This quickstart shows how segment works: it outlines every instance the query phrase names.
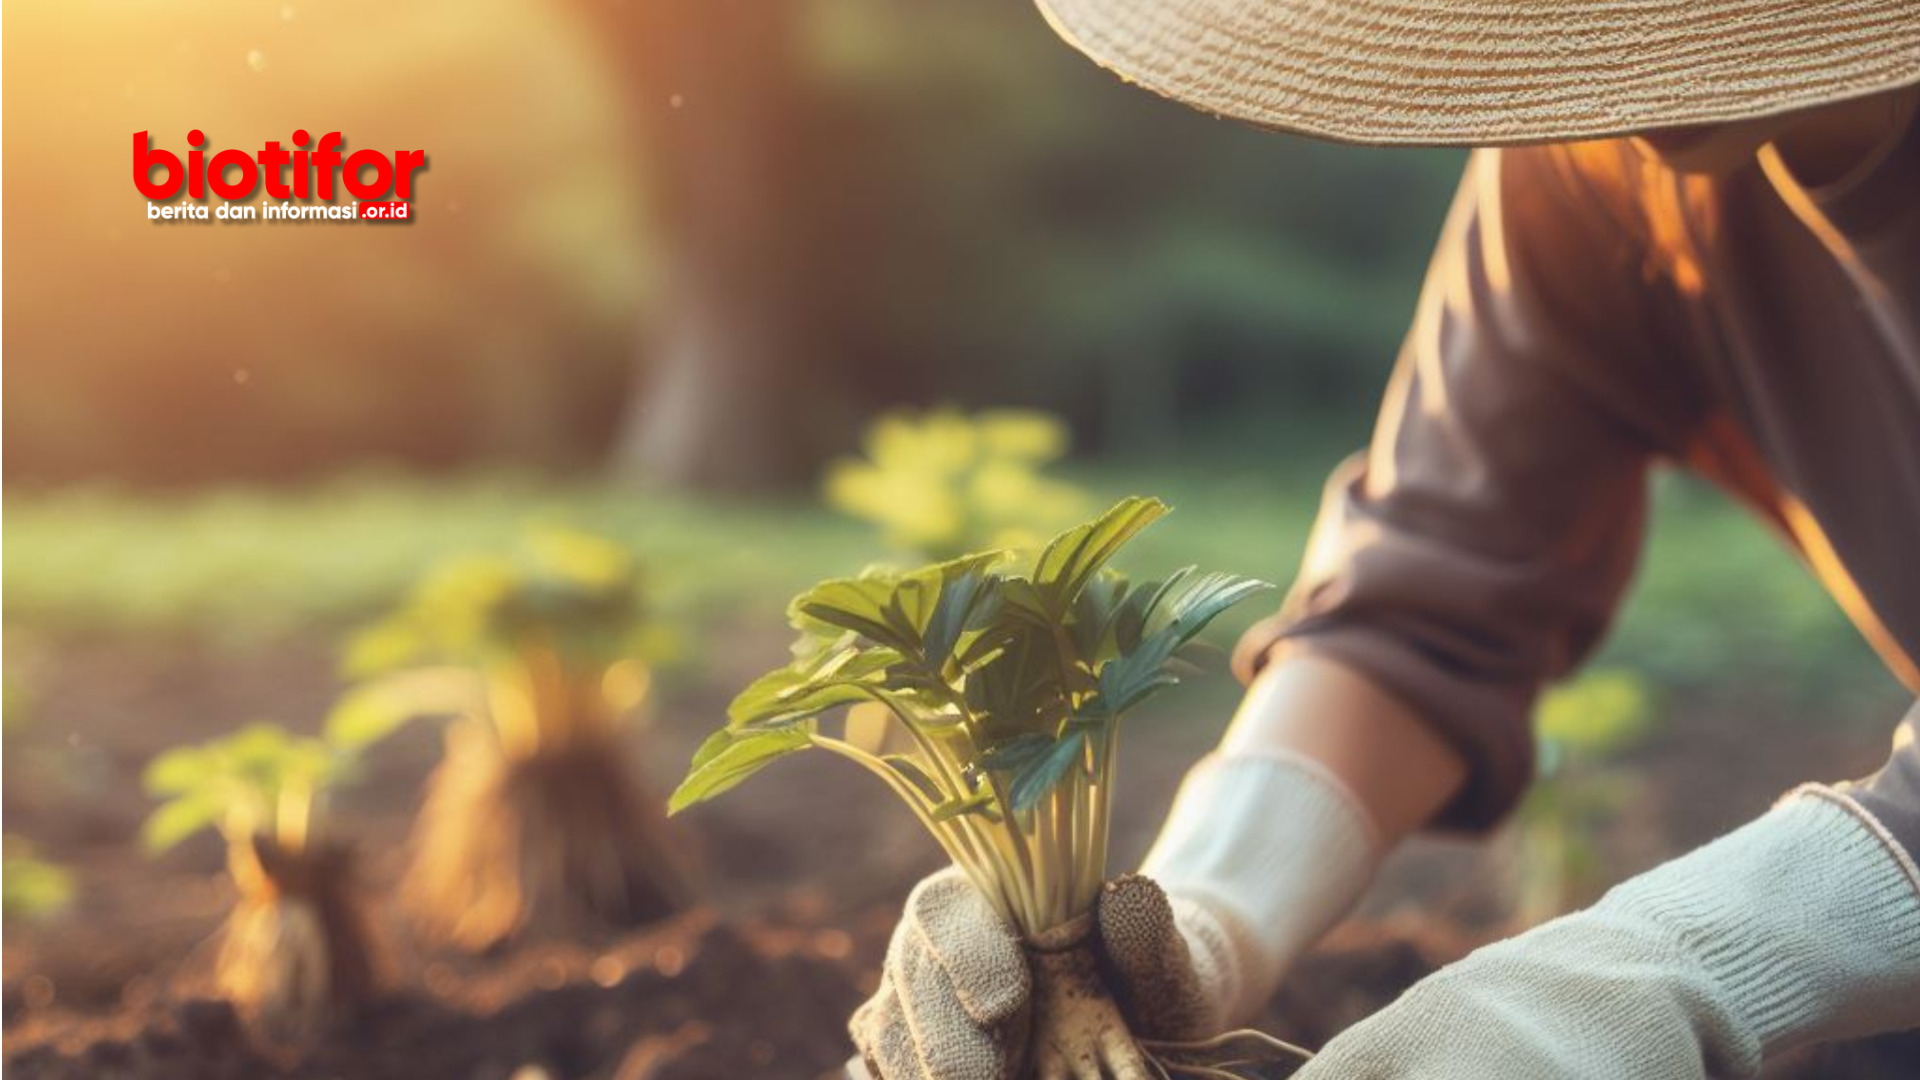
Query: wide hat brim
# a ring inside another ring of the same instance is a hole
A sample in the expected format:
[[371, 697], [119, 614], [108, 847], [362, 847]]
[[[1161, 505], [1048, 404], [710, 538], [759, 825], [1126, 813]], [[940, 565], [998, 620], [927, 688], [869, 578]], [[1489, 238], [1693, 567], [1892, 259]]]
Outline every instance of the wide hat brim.
[[1270, 128], [1352, 143], [1411, 145], [1500, 145], [1611, 137], [1663, 128], [1754, 119], [1920, 83], [1920, 0], [1037, 0], [1060, 36], [1128, 81], [1202, 111]]

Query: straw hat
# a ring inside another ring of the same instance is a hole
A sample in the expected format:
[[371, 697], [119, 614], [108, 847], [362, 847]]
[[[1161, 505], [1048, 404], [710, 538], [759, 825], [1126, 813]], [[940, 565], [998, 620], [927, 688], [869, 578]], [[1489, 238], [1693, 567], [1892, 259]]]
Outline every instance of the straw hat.
[[1604, 137], [1675, 126], [1749, 119], [1920, 83], [1920, 0], [1038, 0], [1045, 15], [1062, 36], [1098, 63], [1157, 93], [1216, 115], [1335, 140], [1373, 144], [1492, 145]]

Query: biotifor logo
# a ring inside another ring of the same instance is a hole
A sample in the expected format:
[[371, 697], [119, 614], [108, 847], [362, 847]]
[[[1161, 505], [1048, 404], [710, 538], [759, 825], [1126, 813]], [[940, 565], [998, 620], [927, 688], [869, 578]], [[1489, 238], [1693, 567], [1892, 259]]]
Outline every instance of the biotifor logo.
[[[345, 140], [338, 130], [321, 136], [316, 147], [306, 129], [293, 132], [291, 150], [282, 148], [280, 141], [267, 141], [256, 154], [231, 148], [208, 154], [206, 136], [198, 129], [189, 132], [185, 164], [175, 152], [155, 148], [146, 130], [133, 134], [133, 175], [136, 188], [149, 199], [149, 220], [301, 221], [324, 220], [409, 220], [415, 174], [427, 168], [426, 151], [397, 150], [392, 158], [372, 148], [345, 153]], [[211, 213], [204, 203], [165, 204], [184, 194], [191, 200], [205, 200], [210, 192], [224, 201]], [[244, 202], [263, 184], [271, 202], [258, 206]], [[337, 179], [354, 200], [351, 204], [333, 204]], [[320, 205], [301, 205], [299, 200], [318, 200]]]

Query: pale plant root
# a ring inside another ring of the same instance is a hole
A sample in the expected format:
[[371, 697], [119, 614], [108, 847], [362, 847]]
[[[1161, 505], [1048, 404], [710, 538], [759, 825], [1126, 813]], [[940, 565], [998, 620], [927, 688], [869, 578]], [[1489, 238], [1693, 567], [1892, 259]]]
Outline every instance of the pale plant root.
[[1283, 1077], [1312, 1057], [1308, 1052], [1254, 1030], [1232, 1031], [1204, 1041], [1136, 1040], [1106, 986], [1099, 959], [1090, 943], [1091, 916], [1084, 916], [1026, 942], [1034, 981], [1033, 1020], [1027, 1075], [1032, 1080], [1243, 1080], [1247, 1076]]
[[383, 957], [354, 891], [351, 857], [345, 849], [326, 845], [291, 851], [262, 836], [236, 843], [229, 857], [240, 898], [222, 930], [214, 980], [256, 1037], [273, 1047], [300, 1048], [311, 1044], [331, 1026], [348, 1019], [375, 997], [383, 982]]
[[1089, 942], [1092, 922], [1090, 914], [1042, 934], [1027, 942], [1034, 982], [1028, 1076], [1033, 1080], [1150, 1080], [1155, 1076], [1103, 982], [1099, 961]]
[[401, 902], [425, 940], [478, 952], [521, 938], [593, 935], [638, 925], [681, 911], [691, 896], [684, 857], [669, 840], [657, 800], [646, 799], [618, 740], [576, 738], [569, 746], [522, 756], [506, 756], [493, 736], [479, 726], [450, 725], [446, 756], [431, 778], [413, 839], [414, 856], [401, 886]]
[[1250, 1075], [1272, 1080], [1288, 1076], [1312, 1059], [1312, 1053], [1256, 1030], [1242, 1029], [1227, 1032], [1209, 1039], [1191, 1041], [1141, 1040], [1139, 1044], [1156, 1076], [1166, 1080], [1193, 1078], [1197, 1080], [1243, 1080]]

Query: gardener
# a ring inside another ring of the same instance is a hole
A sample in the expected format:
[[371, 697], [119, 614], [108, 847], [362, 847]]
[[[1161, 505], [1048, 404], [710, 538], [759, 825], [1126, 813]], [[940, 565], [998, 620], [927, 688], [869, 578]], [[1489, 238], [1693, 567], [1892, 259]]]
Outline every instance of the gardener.
[[[1079, 47], [1133, 81], [1206, 111], [1279, 129], [1365, 143], [1502, 145], [1476, 152], [1447, 225], [1371, 447], [1335, 474], [1299, 580], [1279, 617], [1243, 640], [1236, 663], [1251, 688], [1220, 749], [1192, 771], [1140, 876], [1108, 887], [1099, 915], [1115, 993], [1138, 1035], [1196, 1038], [1251, 1019], [1300, 952], [1351, 908], [1389, 847], [1424, 825], [1484, 831], [1515, 807], [1533, 767], [1528, 714], [1537, 691], [1590, 652], [1615, 609], [1641, 546], [1650, 466], [1672, 460], [1714, 479], [1792, 541], [1904, 683], [1920, 693], [1920, 34], [1920, 5], [1900, 0], [1051, 0], [1050, 19]], [[1768, 1054], [1811, 1042], [1920, 1025], [1920, 708], [1902, 726], [1892, 761], [1871, 780], [1796, 789], [1752, 824], [1615, 889], [1594, 907], [1476, 952], [1333, 1041], [1300, 1075], [1308, 1080], [1671, 1080], [1751, 1076]], [[856, 1043], [885, 1080], [980, 1080], [1017, 1074], [1027, 1051], [1024, 985], [991, 979], [1017, 947], [982, 899], [951, 871], [915, 890], [877, 993], [853, 1020]]]

